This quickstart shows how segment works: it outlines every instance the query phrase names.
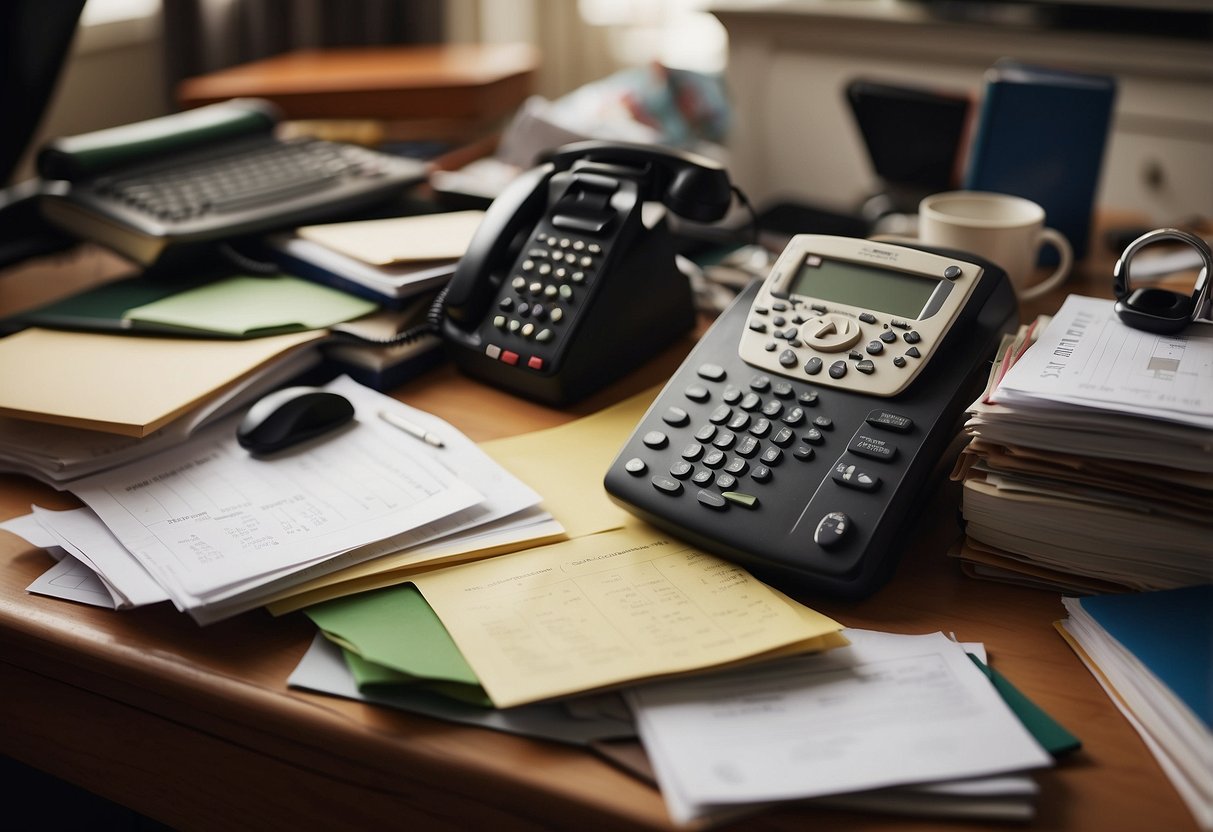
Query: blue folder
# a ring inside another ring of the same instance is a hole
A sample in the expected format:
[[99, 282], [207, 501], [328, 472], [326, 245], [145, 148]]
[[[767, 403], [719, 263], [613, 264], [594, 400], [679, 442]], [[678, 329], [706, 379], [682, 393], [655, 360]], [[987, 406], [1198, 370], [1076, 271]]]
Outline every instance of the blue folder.
[[1111, 636], [1140, 661], [1184, 703], [1208, 727], [1213, 731], [1213, 584], [1178, 589], [1087, 597], [1080, 600], [1082, 608]]

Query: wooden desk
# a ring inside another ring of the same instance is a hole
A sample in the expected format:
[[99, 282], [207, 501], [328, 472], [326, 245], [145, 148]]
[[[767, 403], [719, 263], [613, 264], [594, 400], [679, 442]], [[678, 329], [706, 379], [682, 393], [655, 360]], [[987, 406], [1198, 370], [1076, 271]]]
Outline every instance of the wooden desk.
[[185, 109], [239, 97], [261, 97], [277, 104], [286, 119], [371, 119], [383, 122], [393, 137], [421, 137], [471, 141], [508, 119], [531, 92], [539, 62], [537, 52], [527, 44], [461, 44], [309, 50], [300, 50], [183, 80], [177, 90], [178, 103]]
[[[663, 804], [657, 791], [589, 752], [286, 688], [286, 680], [310, 641], [314, 629], [300, 613], [276, 620], [261, 610], [203, 629], [165, 605], [120, 614], [26, 594], [24, 588], [51, 564], [46, 554], [0, 532], [0, 688], [5, 706], [0, 752], [182, 829], [248, 828], [587, 829], [669, 829]], [[1085, 741], [1082, 752], [1038, 776], [1043, 789], [1033, 830], [1195, 829], [1191, 817], [1141, 740], [1051, 625], [1064, 614], [1057, 594], [966, 579], [944, 553], [957, 533], [957, 488], [942, 480], [891, 583], [869, 600], [850, 604], [813, 596], [802, 599], [846, 625], [912, 634], [940, 630], [987, 645], [994, 666]], [[567, 413], [529, 404], [461, 377], [447, 365], [397, 390], [400, 398], [437, 414], [479, 440], [555, 425], [641, 389], [671, 373], [692, 343], [687, 339], [637, 374]], [[744, 829], [933, 830], [971, 825], [788, 807], [742, 823]], [[31, 503], [59, 509], [75, 505], [73, 498], [21, 477], [0, 475], [0, 519], [26, 513]], [[17, 308], [48, 286], [34, 266], [0, 278], [0, 312]], [[1107, 257], [1085, 265], [1067, 289], [1085, 294], [1108, 295]], [[82, 264], [69, 260], [48, 266], [80, 275]], [[1059, 303], [1055, 296], [1025, 310], [1029, 314]], [[113, 263], [88, 266], [102, 275]]]

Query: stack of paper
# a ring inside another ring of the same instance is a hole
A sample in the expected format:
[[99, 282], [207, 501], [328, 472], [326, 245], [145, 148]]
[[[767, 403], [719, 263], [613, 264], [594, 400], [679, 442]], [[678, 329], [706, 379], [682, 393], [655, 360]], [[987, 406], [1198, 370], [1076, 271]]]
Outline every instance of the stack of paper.
[[232, 413], [321, 363], [319, 346], [331, 343], [327, 328], [346, 326], [357, 332], [376, 304], [305, 280], [281, 276], [232, 276], [220, 279], [155, 280], [141, 276], [115, 280], [0, 322], [0, 326], [18, 331], [0, 341], [0, 470], [16, 471], [59, 485], [179, 444], [201, 428]]
[[360, 383], [381, 391], [390, 390], [441, 362], [444, 357], [441, 338], [427, 321], [436, 293], [427, 292], [412, 298], [400, 309], [383, 309], [375, 313], [331, 328], [332, 337], [322, 346], [322, 354], [335, 372], [346, 374]]
[[[544, 497], [542, 508], [552, 515], [570, 539], [622, 528], [633, 516], [613, 504], [602, 487], [602, 473], [616, 456], [620, 444], [647, 410], [659, 388], [655, 387], [596, 413], [556, 427], [482, 443], [480, 447], [499, 464]], [[268, 606], [273, 614], [282, 614], [332, 599], [405, 582], [427, 562], [439, 557], [444, 544], [440, 541], [426, 547], [423, 559], [409, 550], [298, 585], [291, 594], [274, 601]], [[531, 546], [553, 541], [525, 538]], [[466, 541], [454, 541], [452, 548], [466, 547]], [[579, 460], [576, 466], [566, 464], [571, 457]]]
[[891, 811], [1022, 820], [1032, 817], [1037, 787], [1025, 771], [1052, 765], [1052, 758], [1012, 712], [960, 645], [941, 635], [905, 636], [847, 629], [848, 647], [727, 674], [715, 674], [632, 689], [627, 695], [672, 819], [683, 824], [698, 820], [725, 820], [775, 803], [814, 798], [830, 804]]
[[415, 295], [442, 286], [453, 272], [458, 259], [464, 254], [483, 216], [483, 211], [461, 211], [300, 227], [293, 233], [273, 235], [266, 240], [267, 254], [290, 273], [392, 306], [399, 306]]
[[[327, 386], [352, 400], [356, 414], [354, 423], [339, 431], [266, 458], [252, 457], [235, 442], [234, 417], [204, 430], [183, 444], [144, 459], [72, 482], [71, 489], [89, 508], [80, 512], [40, 512], [35, 516], [66, 550], [99, 573], [119, 602], [145, 598], [148, 578], [173, 604], [204, 624], [265, 604], [301, 583], [368, 560], [409, 549], [422, 566], [471, 556], [506, 539], [515, 546], [560, 535], [560, 526], [538, 507], [539, 495], [505, 471], [449, 425], [343, 378]], [[432, 447], [380, 418], [383, 412], [394, 413], [444, 438], [444, 448]], [[427, 557], [426, 545], [438, 551]]]
[[237, 341], [122, 336], [92, 333], [28, 329], [0, 340], [0, 470], [20, 472], [60, 487], [68, 481], [177, 445], [196, 431], [232, 413], [320, 362], [317, 346], [324, 332], [304, 332]]
[[1053, 319], [1042, 319], [1005, 342], [985, 395], [971, 407], [965, 431], [971, 438], [952, 477], [964, 483], [962, 502], [966, 538], [957, 552], [969, 574], [1082, 592], [1180, 587], [1207, 581], [1209, 542], [1213, 537], [1213, 335], [1197, 330], [1178, 336], [1157, 335], [1128, 328], [1116, 318], [1110, 301], [1071, 296]]
[[1213, 584], [1180, 589], [1083, 598], [1067, 598], [1063, 601], [1069, 617], [1056, 626], [1146, 743], [1204, 830], [1213, 830]]
[[[1027, 772], [1079, 747], [1080, 743], [985, 664], [982, 644], [959, 645], [941, 636], [901, 636], [849, 629], [839, 631], [849, 645], [732, 669], [710, 666], [666, 682], [643, 679], [616, 692], [580, 694], [505, 708], [494, 708], [476, 670], [484, 663], [466, 658], [419, 590], [408, 585], [317, 605], [306, 612], [322, 630], [288, 681], [292, 686], [487, 728], [589, 746], [662, 790], [674, 821], [729, 820], [789, 800], [888, 813], [1023, 821], [1032, 817], [1039, 788]], [[518, 626], [502, 628], [498, 642], [507, 649], [524, 649], [530, 614], [520, 608]], [[576, 645], [551, 637], [552, 646], [542, 658], [549, 666], [572, 667]], [[621, 756], [619, 743], [637, 735], [644, 746]], [[616, 625], [631, 614], [601, 604]], [[650, 647], [633, 626], [630, 636], [641, 653]], [[666, 592], [665, 605], [681, 604], [680, 592]], [[519, 677], [533, 671], [535, 660], [515, 668]], [[736, 633], [736, 620], [721, 630]]]

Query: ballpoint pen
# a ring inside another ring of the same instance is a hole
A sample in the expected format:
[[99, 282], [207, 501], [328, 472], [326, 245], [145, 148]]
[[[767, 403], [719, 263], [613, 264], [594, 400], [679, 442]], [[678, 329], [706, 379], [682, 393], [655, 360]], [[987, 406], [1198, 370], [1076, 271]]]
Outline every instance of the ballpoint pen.
[[386, 422], [423, 441], [436, 448], [441, 448], [446, 445], [440, 437], [422, 427], [394, 413], [387, 411], [380, 411], [378, 416]]

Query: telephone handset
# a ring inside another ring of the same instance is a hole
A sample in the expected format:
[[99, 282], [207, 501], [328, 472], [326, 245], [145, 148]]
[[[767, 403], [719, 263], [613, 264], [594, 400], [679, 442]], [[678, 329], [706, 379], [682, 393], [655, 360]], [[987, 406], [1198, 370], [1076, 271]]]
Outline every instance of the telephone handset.
[[849, 597], [867, 596], [888, 577], [905, 542], [932, 474], [954, 435], [964, 410], [982, 391], [990, 358], [1004, 333], [1013, 332], [1018, 310], [1008, 278], [998, 266], [964, 252], [819, 235], [794, 236], [766, 279], [749, 285], [703, 337], [648, 410], [606, 474], [604, 487], [615, 502], [659, 527], [743, 565], [773, 584]]
[[724, 167], [706, 157], [644, 145], [591, 141], [562, 146], [548, 161], [521, 175], [492, 203], [444, 293], [439, 328], [457, 365], [470, 375], [532, 399], [559, 406], [586, 396], [650, 358], [694, 326], [694, 306], [688, 279], [676, 266], [674, 246], [663, 218], [650, 227], [641, 215], [644, 204], [658, 201], [674, 214], [698, 222], [717, 222], [726, 215], [734, 192]]

